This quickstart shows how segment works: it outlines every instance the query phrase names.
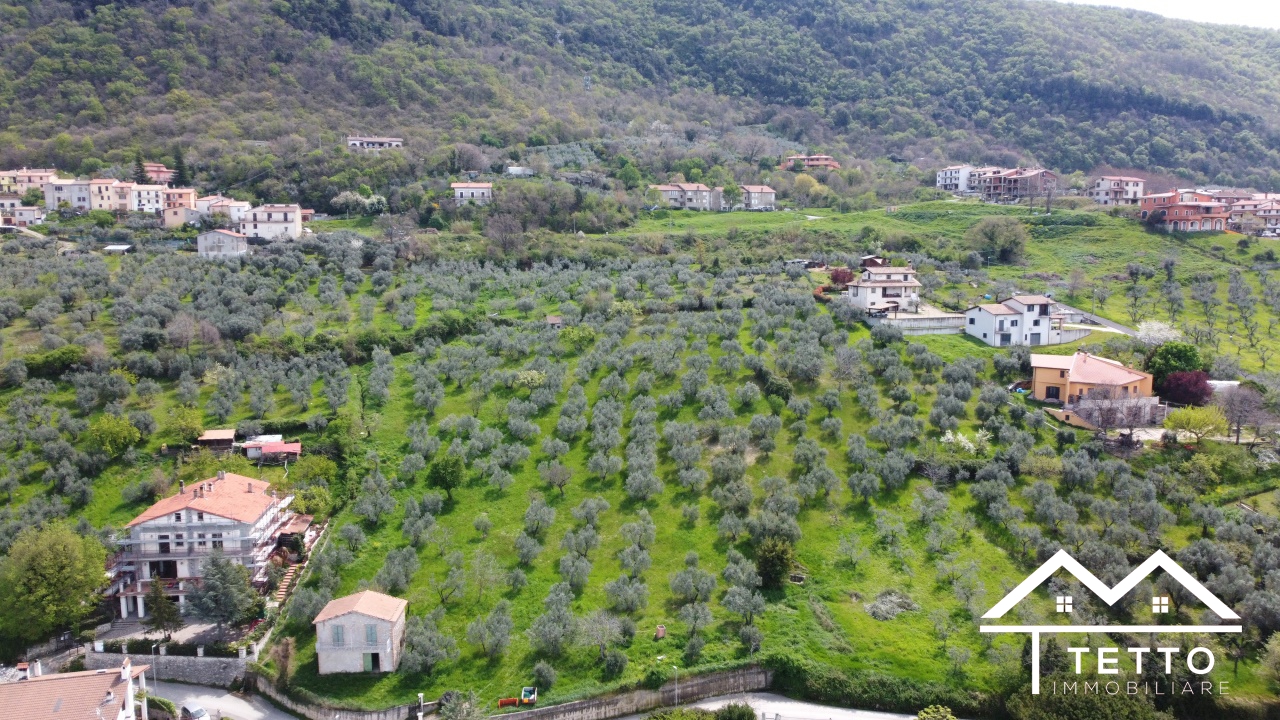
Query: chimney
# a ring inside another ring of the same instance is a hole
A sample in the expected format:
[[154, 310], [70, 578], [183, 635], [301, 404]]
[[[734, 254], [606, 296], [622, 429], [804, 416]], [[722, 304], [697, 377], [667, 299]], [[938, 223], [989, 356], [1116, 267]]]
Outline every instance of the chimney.
[[30, 668], [30, 677], [38, 677], [42, 676], [42, 668], [41, 661], [38, 659], [31, 663]]
[[246, 486], [246, 491], [247, 493], [251, 493], [253, 492], [253, 488], [252, 483], [251, 481], [247, 481]]
[[121, 679], [127, 681], [130, 679], [131, 671], [131, 660], [127, 657], [123, 660], [120, 672]]
[[102, 704], [108, 704], [114, 702], [115, 698], [113, 690], [107, 690], [105, 697]]
[[225, 471], [220, 469], [217, 473], [217, 480], [221, 481], [221, 480], [225, 479]]
[[185, 494], [185, 481], [180, 480], [179, 485], [180, 483], [180, 494]]

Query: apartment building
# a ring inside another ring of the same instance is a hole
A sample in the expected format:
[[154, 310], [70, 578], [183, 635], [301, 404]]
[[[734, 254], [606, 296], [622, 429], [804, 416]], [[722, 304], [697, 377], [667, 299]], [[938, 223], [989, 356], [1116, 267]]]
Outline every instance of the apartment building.
[[248, 237], [271, 240], [276, 239], [296, 239], [302, 236], [301, 208], [295, 204], [267, 204], [252, 208], [240, 223], [240, 232]]
[[167, 185], [173, 182], [176, 172], [168, 168], [163, 163], [148, 162], [144, 162], [143, 167], [144, 171], [149, 179], [154, 183]]
[[55, 178], [50, 182], [43, 185], [45, 201], [45, 207], [51, 212], [62, 208], [65, 202], [65, 208], [79, 212], [87, 212], [93, 209], [90, 188], [91, 180], [65, 179]]
[[772, 211], [776, 209], [776, 193], [774, 189], [765, 185], [744, 185], [740, 188], [742, 192], [742, 202], [744, 209], [752, 211]]
[[[1041, 196], [1056, 191], [1058, 178], [1056, 174], [1041, 167], [1023, 167], [1011, 169], [983, 168], [984, 172], [976, 175], [977, 185], [974, 189], [981, 194], [983, 199], [990, 202], [1016, 202], [1025, 198]], [[971, 186], [976, 174], [971, 173]]]
[[166, 593], [181, 607], [202, 576], [204, 563], [212, 553], [220, 552], [227, 558], [248, 568], [254, 583], [265, 582], [269, 555], [275, 549], [280, 531], [294, 516], [287, 508], [293, 497], [279, 498], [268, 483], [244, 476], [219, 471], [217, 475], [190, 487], [180, 485], [179, 493], [155, 503], [127, 524], [123, 537], [116, 538], [121, 550], [112, 558], [109, 574], [111, 581], [107, 595], [117, 603], [120, 619], [134, 619], [146, 617], [145, 597], [153, 583], [161, 583]]
[[970, 165], [953, 165], [938, 171], [936, 175], [936, 189], [948, 192], [961, 194], [970, 192], [970, 179], [975, 168]]
[[842, 166], [830, 155], [795, 155], [784, 158], [779, 166], [780, 170], [792, 170], [799, 167], [803, 170], [824, 169], [838, 169]]
[[1104, 206], [1121, 205], [1137, 206], [1144, 193], [1145, 181], [1141, 178], [1125, 176], [1103, 176], [1096, 179], [1086, 194], [1097, 203]]
[[197, 252], [200, 257], [217, 259], [243, 256], [248, 254], [248, 247], [246, 235], [225, 229], [216, 229], [202, 233], [197, 236]]
[[104, 210], [118, 213], [135, 212], [145, 212], [160, 215], [163, 211], [165, 186], [154, 184], [140, 184], [112, 179], [95, 179], [89, 181], [89, 191], [91, 210]]
[[24, 194], [31, 188], [43, 189], [44, 184], [54, 181], [57, 177], [57, 171], [53, 169], [31, 169], [23, 167], [19, 169], [0, 171], [0, 192]]

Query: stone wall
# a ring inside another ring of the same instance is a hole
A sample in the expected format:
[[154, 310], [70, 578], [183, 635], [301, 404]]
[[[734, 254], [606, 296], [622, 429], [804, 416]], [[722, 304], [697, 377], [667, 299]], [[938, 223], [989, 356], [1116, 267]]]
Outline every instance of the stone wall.
[[503, 720], [606, 720], [715, 696], [763, 690], [769, 687], [772, 680], [772, 671], [757, 667], [721, 672], [672, 681], [655, 690], [642, 689], [616, 695], [588, 699], [494, 716]]
[[230, 687], [236, 679], [244, 677], [247, 663], [246, 659], [163, 655], [150, 655], [95, 652], [91, 650], [85, 654], [85, 669], [118, 669], [126, 656], [134, 666], [149, 665], [154, 669], [147, 672], [147, 678], [211, 686]]

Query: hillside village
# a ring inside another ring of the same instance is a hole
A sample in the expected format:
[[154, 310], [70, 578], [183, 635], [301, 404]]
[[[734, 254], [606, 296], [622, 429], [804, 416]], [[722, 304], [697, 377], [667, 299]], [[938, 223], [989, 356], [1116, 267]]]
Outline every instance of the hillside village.
[[[0, 294], [0, 493], [0, 541], [14, 558], [56, 545], [81, 564], [67, 572], [55, 621], [0, 625], [13, 667], [0, 667], [0, 703], [39, 703], [30, 688], [107, 697], [95, 706], [123, 720], [165, 708], [143, 677], [245, 687], [301, 713], [441, 710], [459, 697], [488, 713], [689, 682], [758, 683], [761, 667], [797, 696], [909, 713], [937, 702], [974, 717], [1007, 714], [1006, 698], [1030, 681], [1022, 644], [980, 636], [975, 620], [1031, 566], [1067, 549], [1114, 581], [1157, 549], [1193, 566], [1196, 582], [1226, 598], [1252, 630], [1211, 677], [1243, 686], [1250, 702], [1268, 703], [1280, 675], [1279, 606], [1268, 548], [1280, 534], [1279, 381], [1268, 367], [1280, 301], [1266, 245], [1280, 195], [1194, 188], [1154, 194], [1134, 175], [1064, 180], [1043, 167], [948, 166], [920, 180], [923, 201], [848, 211], [806, 203], [795, 187], [820, 187], [846, 168], [831, 154], [771, 158], [750, 176], [786, 184], [691, 182], [680, 172], [625, 186], [573, 185], [522, 166], [431, 179], [444, 230], [392, 212], [382, 194], [344, 191], [322, 210], [201, 193], [186, 171], [136, 159], [134, 180], [63, 177], [57, 169], [0, 170], [0, 215], [11, 230], [0, 265], [14, 291]], [[1200, 619], [1184, 588], [1163, 577], [1141, 586], [1147, 596], [1106, 608], [1070, 580], [1054, 580], [1023, 614], [1040, 622], [1065, 622], [1073, 612], [1136, 622], [1153, 612]], [[518, 220], [511, 206], [544, 191], [583, 205], [604, 197], [632, 215], [611, 231], [549, 233]], [[349, 152], [387, 157], [404, 150], [403, 137], [351, 136]], [[1234, 713], [1231, 700], [1199, 698], [1160, 706], [1189, 718], [1207, 706]], [[901, 683], [894, 691], [866, 690], [861, 681]], [[1049, 644], [1045, 668], [1066, 671]], [[827, 673], [838, 690], [803, 681]]]

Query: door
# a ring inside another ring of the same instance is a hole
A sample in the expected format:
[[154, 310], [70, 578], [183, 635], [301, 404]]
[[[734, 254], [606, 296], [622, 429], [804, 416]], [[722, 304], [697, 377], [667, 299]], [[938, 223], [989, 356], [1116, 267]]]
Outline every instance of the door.
[[1041, 333], [1030, 333], [1030, 345], [1041, 345]]
[[1000, 346], [1009, 346], [1011, 343], [1011, 333], [1000, 333]]
[[1048, 400], [1060, 400], [1060, 388], [1057, 386], [1047, 386], [1045, 389], [1045, 398]]
[[380, 672], [380, 653], [365, 653], [363, 656], [363, 670], [366, 672]]

